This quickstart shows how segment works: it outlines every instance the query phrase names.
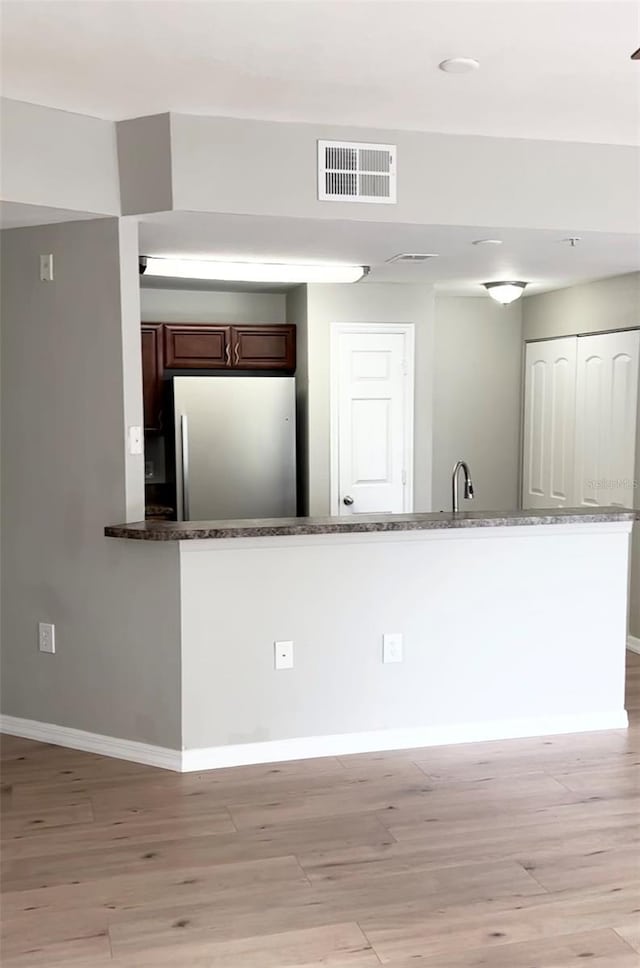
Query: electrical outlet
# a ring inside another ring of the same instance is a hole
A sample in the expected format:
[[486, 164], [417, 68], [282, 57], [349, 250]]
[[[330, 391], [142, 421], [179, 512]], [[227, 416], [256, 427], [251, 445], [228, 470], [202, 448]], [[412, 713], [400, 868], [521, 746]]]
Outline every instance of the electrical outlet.
[[403, 638], [401, 633], [385, 633], [383, 636], [383, 663], [401, 663], [403, 660]]
[[55, 645], [55, 626], [52, 624], [41, 622], [38, 627], [38, 635], [39, 651], [43, 653], [54, 654], [56, 650]]
[[276, 641], [274, 644], [274, 664], [276, 670], [290, 669], [294, 667], [293, 650], [293, 641]]

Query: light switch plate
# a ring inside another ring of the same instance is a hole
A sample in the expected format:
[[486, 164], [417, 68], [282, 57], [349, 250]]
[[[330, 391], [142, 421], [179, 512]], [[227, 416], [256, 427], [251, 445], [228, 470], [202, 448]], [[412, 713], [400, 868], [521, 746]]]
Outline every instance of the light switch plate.
[[47, 282], [53, 281], [53, 253], [40, 255], [40, 281]]
[[142, 427], [138, 426], [130, 426], [128, 432], [128, 446], [129, 454], [133, 456], [142, 455], [144, 448]]
[[293, 651], [293, 641], [276, 641], [274, 644], [274, 664], [276, 670], [290, 669], [294, 666]]
[[403, 660], [403, 638], [401, 633], [385, 633], [383, 636], [383, 663], [401, 663]]

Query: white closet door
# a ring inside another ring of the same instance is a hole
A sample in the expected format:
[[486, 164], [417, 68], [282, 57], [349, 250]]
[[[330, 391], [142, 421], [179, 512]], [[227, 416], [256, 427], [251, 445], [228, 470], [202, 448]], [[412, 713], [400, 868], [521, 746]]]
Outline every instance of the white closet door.
[[640, 330], [581, 337], [578, 341], [576, 400], [576, 443], [575, 482], [576, 506], [633, 506], [637, 412], [638, 408], [638, 372], [640, 349]]
[[340, 333], [338, 347], [338, 418], [339, 514], [344, 515], [378, 512], [400, 512], [411, 509], [407, 506], [407, 416], [406, 333]]
[[524, 438], [523, 455], [523, 508], [542, 508], [571, 506], [573, 502], [576, 361], [577, 357], [577, 337], [568, 337], [527, 344], [525, 362]]

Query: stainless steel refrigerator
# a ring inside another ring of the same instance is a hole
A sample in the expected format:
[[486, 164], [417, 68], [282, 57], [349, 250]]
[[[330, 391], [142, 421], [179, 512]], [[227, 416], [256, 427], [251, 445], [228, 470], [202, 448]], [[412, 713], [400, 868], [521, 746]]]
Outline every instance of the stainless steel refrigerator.
[[225, 377], [180, 376], [173, 378], [173, 397], [174, 401], [177, 505], [179, 520], [209, 520], [296, 516], [295, 381], [293, 377]]

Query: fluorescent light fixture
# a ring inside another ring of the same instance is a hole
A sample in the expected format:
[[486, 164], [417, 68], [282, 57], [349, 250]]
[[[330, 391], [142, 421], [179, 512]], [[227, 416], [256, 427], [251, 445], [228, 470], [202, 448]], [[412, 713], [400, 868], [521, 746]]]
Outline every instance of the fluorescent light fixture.
[[499, 281], [497, 282], [489, 282], [483, 284], [492, 298], [496, 301], [503, 305], [507, 305], [513, 302], [522, 296], [527, 283], [520, 281]]
[[220, 261], [171, 258], [141, 257], [141, 271], [148, 276], [223, 281], [282, 284], [311, 283], [352, 283], [357, 281], [369, 272], [368, 267], [342, 264], [300, 264]]

